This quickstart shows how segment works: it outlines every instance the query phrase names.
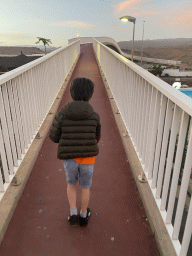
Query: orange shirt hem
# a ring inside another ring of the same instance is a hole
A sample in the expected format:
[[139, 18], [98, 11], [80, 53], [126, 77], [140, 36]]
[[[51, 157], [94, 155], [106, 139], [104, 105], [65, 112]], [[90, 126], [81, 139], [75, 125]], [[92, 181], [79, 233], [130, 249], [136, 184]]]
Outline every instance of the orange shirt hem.
[[73, 160], [80, 164], [84, 164], [91, 165], [95, 164], [95, 157], [94, 156], [92, 157], [84, 157], [74, 158]]

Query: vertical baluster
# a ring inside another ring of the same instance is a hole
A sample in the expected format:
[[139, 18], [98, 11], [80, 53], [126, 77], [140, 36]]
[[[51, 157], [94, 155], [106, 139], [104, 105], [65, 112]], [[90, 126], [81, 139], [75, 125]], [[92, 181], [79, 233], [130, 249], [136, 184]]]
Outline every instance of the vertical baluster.
[[143, 135], [142, 150], [143, 154], [142, 152], [142, 163], [145, 164], [145, 160], [146, 148], [147, 138], [148, 128], [149, 112], [150, 108], [151, 94], [152, 89], [150, 84], [147, 81], [146, 86], [147, 93], [146, 97], [147, 99], [146, 103], [146, 107], [145, 107], [146, 109], [144, 119], [144, 130]]
[[35, 73], [34, 70], [35, 72], [35, 68], [34, 68], [30, 70], [31, 84], [32, 89], [31, 87], [31, 89], [33, 97], [32, 98], [32, 102], [33, 106], [32, 104], [33, 112], [33, 133], [36, 133], [38, 126], [38, 119], [37, 115], [38, 117], [37, 104], [37, 99], [36, 84], [34, 77]]
[[133, 114], [132, 118], [133, 126], [132, 133], [133, 143], [134, 147], [138, 146], [136, 144], [136, 138], [135, 140], [136, 134], [136, 112], [137, 98], [137, 94], [136, 79], [136, 75], [134, 71], [133, 72], [133, 89], [134, 87], [133, 94]]
[[[57, 81], [55, 73], [56, 71], [56, 63], [54, 63], [54, 67], [55, 66], [53, 70], [54, 70], [54, 74], [53, 78], [54, 78], [51, 85], [49, 86], [47, 92], [47, 97], [48, 95], [47, 99], [49, 103], [50, 108], [51, 106], [51, 95], [57, 95], [60, 88], [59, 88], [58, 84], [55, 83], [56, 79]], [[52, 69], [49, 65], [48, 69], [49, 67], [49, 71], [50, 73]], [[60, 85], [61, 87], [61, 84]]]
[[140, 81], [140, 101], [139, 118], [139, 122], [138, 139], [138, 149], [140, 160], [141, 162], [142, 155], [141, 148], [143, 137], [142, 135], [143, 131], [143, 111], [145, 107], [144, 105], [145, 99], [145, 94], [144, 90], [145, 90], [144, 84], [144, 80], [141, 76]]
[[[126, 106], [127, 100], [127, 92], [126, 88], [127, 90], [126, 85], [127, 87], [126, 80], [126, 66], [123, 62], [122, 65], [122, 94], [120, 99], [122, 106], [122, 112], [123, 118], [122, 116], [125, 126], [127, 122], [127, 104]], [[124, 95], [124, 99], [122, 101], [122, 95]]]
[[150, 120], [151, 126], [151, 131], [149, 135], [151, 138], [149, 146], [148, 163], [147, 167], [148, 173], [148, 179], [152, 179], [153, 173], [153, 167], [156, 144], [156, 141], [157, 137], [158, 127], [160, 112], [161, 94], [157, 89], [156, 93], [154, 90], [154, 101], [152, 101], [153, 111], [151, 112], [150, 110], [151, 122]]
[[190, 200], [190, 204], [188, 213], [186, 222], [185, 229], [183, 237], [181, 249], [180, 254], [180, 256], [184, 256], [187, 255], [188, 250], [190, 242], [192, 231], [192, 200]]
[[11, 149], [12, 154], [13, 164], [14, 166], [18, 166], [17, 154], [16, 149], [14, 135], [13, 126], [12, 117], [14, 114], [12, 109], [11, 111], [10, 100], [10, 95], [9, 97], [7, 91], [7, 87], [11, 86], [10, 85], [10, 82], [8, 82], [5, 84], [7, 85], [2, 87], [2, 91], [4, 102], [4, 108], [6, 116], [7, 125], [9, 137]]
[[[121, 106], [120, 102], [119, 98], [120, 100], [121, 90], [121, 79], [118, 79], [117, 75], [115, 78], [115, 83], [113, 84], [113, 88], [114, 88], [117, 101], [117, 105], [120, 112], [121, 111], [120, 104]], [[117, 64], [116, 70], [119, 74], [121, 72], [120, 70], [120, 66], [118, 65]]]
[[[42, 112], [41, 125], [45, 117], [45, 115], [47, 108], [48, 101], [47, 96], [48, 98], [47, 88], [51, 86], [52, 86], [53, 76], [49, 76], [49, 80], [46, 84], [43, 78], [41, 84], [41, 92], [40, 96], [43, 100], [41, 104], [42, 110]], [[41, 69], [41, 70], [44, 75], [43, 74], [42, 78], [46, 76], [46, 71], [49, 70], [49, 66], [53, 67], [53, 65], [50, 61], [50, 60], [49, 58], [49, 62], [46, 63], [47, 69], [44, 64], [43, 66], [42, 64]]]
[[[42, 100], [42, 96], [44, 95], [43, 91], [44, 93], [44, 79], [41, 78], [45, 76], [44, 70], [45, 66], [48, 66], [46, 65], [50, 63], [49, 62], [48, 60], [45, 64], [45, 65], [40, 64], [38, 70], [38, 75], [39, 79], [38, 80], [39, 93], [38, 98], [39, 96], [40, 117], [40, 121], [39, 128], [42, 124], [42, 122], [44, 115], [44, 108], [45, 100]], [[48, 85], [49, 87], [49, 84]]]
[[25, 110], [25, 105], [23, 104], [24, 96], [22, 92], [23, 88], [22, 75], [18, 77], [18, 87], [17, 85], [18, 92], [19, 102], [19, 106], [21, 114], [21, 120], [23, 128], [23, 132], [24, 138], [23, 137], [25, 149], [29, 148], [28, 147], [28, 142], [27, 129], [27, 125], [26, 116], [24, 110], [25, 112], [24, 108]]
[[36, 134], [35, 119], [35, 100], [36, 102], [34, 91], [32, 80], [31, 71], [30, 69], [28, 72], [28, 92], [30, 100], [30, 120], [32, 129], [31, 130], [32, 134], [31, 132], [31, 137], [33, 140], [33, 136]]
[[[4, 188], [3, 177], [0, 171], [0, 192], [4, 192], [6, 190]], [[0, 137], [0, 141], [1, 143], [1, 139]], [[0, 136], [1, 138], [1, 133]]]
[[25, 117], [26, 123], [26, 132], [27, 138], [26, 136], [27, 142], [27, 149], [31, 143], [30, 138], [30, 130], [32, 129], [28, 127], [30, 127], [29, 116], [29, 102], [27, 90], [26, 83], [27, 72], [23, 72], [25, 73], [22, 73], [22, 84], [21, 91], [23, 107], [23, 112]]
[[16, 114], [18, 128], [19, 132], [18, 132], [21, 148], [21, 153], [24, 154], [25, 154], [25, 140], [23, 124], [23, 120], [21, 111], [21, 107], [19, 97], [19, 93], [18, 89], [19, 85], [19, 77], [16, 77], [14, 80], [13, 87], [14, 103], [15, 108], [16, 110], [15, 114]]
[[130, 106], [131, 110], [130, 123], [131, 124], [130, 127], [131, 134], [130, 134], [133, 139], [134, 133], [134, 125], [133, 121], [134, 105], [134, 91], [133, 76], [133, 71], [131, 68], [130, 73], [130, 81], [131, 89], [130, 102], [131, 100]]
[[127, 108], [126, 106], [127, 114], [126, 112], [127, 119], [126, 124], [128, 132], [130, 132], [131, 115], [131, 89], [130, 74], [130, 69], [131, 68], [127, 67], [126, 78], [126, 104]]
[[25, 98], [25, 105], [27, 112], [27, 120], [28, 134], [29, 138], [28, 139], [28, 144], [31, 144], [31, 139], [33, 138], [32, 121], [32, 113], [31, 98], [32, 94], [31, 96], [31, 90], [29, 84], [29, 71], [26, 71], [24, 75], [24, 79], [25, 83], [24, 82]]
[[30, 142], [29, 139], [28, 120], [26, 112], [27, 113], [28, 113], [26, 103], [26, 95], [25, 91], [26, 93], [25, 82], [25, 78], [24, 80], [25, 73], [22, 73], [19, 77], [19, 95], [21, 107], [22, 113], [22, 118], [24, 121], [25, 140], [25, 149], [27, 149]]
[[131, 92], [130, 77], [130, 68], [127, 67], [127, 70], [125, 74], [126, 76], [126, 88], [125, 86], [126, 90], [126, 126], [128, 133], [130, 130], [130, 121], [131, 113], [131, 109], [130, 102], [131, 104], [130, 96]]
[[[42, 81], [41, 76], [43, 73], [42, 69], [42, 65], [40, 64], [38, 65], [37, 74], [37, 79], [38, 91], [39, 107], [39, 129], [42, 123], [43, 115], [43, 106], [42, 108], [43, 103], [41, 99], [42, 99]], [[46, 63], [47, 65], [47, 62]]]
[[138, 133], [140, 121], [139, 118], [139, 113], [141, 100], [140, 99], [141, 94], [140, 83], [140, 79], [139, 75], [135, 72], [135, 82], [136, 94], [136, 98], [135, 113], [136, 117], [135, 122], [135, 143], [137, 154], [139, 154], [138, 149], [139, 148], [138, 141]]
[[139, 156], [140, 156], [139, 147], [140, 147], [139, 140], [140, 131], [141, 117], [141, 112], [142, 96], [142, 91], [141, 82], [141, 78], [138, 74], [137, 77], [137, 86], [138, 90], [137, 95], [137, 122], [136, 137], [137, 145], [137, 151]]
[[[17, 155], [17, 159], [21, 160], [22, 159], [21, 152], [21, 145], [19, 135], [18, 118], [18, 114], [16, 109], [15, 106], [15, 96], [13, 88], [14, 85], [15, 87], [15, 84], [13, 80], [11, 80], [10, 82], [9, 80], [8, 92], [10, 100], [9, 102], [10, 102], [12, 116], [13, 122], [13, 126], [15, 141]], [[17, 165], [16, 165], [14, 166], [19, 166]]]
[[167, 224], [171, 224], [171, 222], [173, 211], [174, 205], [177, 189], [178, 182], [181, 165], [184, 148], [185, 141], [187, 130], [187, 128], [189, 120], [189, 116], [186, 112], [182, 111], [181, 126], [180, 125], [179, 137], [176, 155], [175, 160], [173, 175], [172, 181], [172, 185], [171, 187], [169, 200], [167, 212], [166, 221]]
[[[147, 119], [145, 124], [146, 126], [146, 130], [145, 135], [146, 133], [145, 148], [145, 161], [144, 159], [145, 166], [144, 170], [147, 171], [148, 165], [147, 167], [148, 163], [147, 161], [148, 159], [148, 155], [146, 151], [147, 151], [147, 147], [149, 147], [150, 141], [151, 137], [150, 139], [151, 133], [151, 127], [152, 123], [151, 125], [150, 119], [151, 121], [152, 119], [150, 112], [152, 111], [152, 103], [154, 103], [154, 99], [155, 89], [150, 85], [149, 91], [150, 89], [150, 95], [148, 99], [147, 106]], [[154, 104], [153, 107], [154, 109]]]
[[[0, 116], [0, 154], [2, 162], [3, 172], [5, 178], [5, 182], [9, 183], [10, 182], [9, 173], [9, 168], [7, 162], [6, 154], [4, 144], [3, 132], [1, 124], [1, 114]], [[4, 190], [3, 182], [2, 177], [0, 174], [1, 179], [0, 186], [0, 192], [3, 192]], [[0, 108], [1, 110], [1, 105]]]
[[167, 148], [168, 142], [169, 133], [171, 124], [172, 116], [172, 112], [173, 102], [169, 100], [168, 103], [166, 113], [165, 125], [164, 126], [163, 138], [161, 152], [160, 162], [159, 167], [159, 171], [157, 183], [157, 188], [155, 198], [158, 199], [160, 198], [161, 191], [163, 183], [162, 185], [162, 183], [164, 171], [165, 161]]
[[160, 208], [160, 210], [165, 210], [166, 202], [169, 186], [169, 184], [171, 172], [173, 165], [173, 158], [175, 146], [176, 139], [177, 133], [179, 126], [179, 120], [180, 108], [176, 105], [175, 104], [174, 111], [172, 125], [171, 130], [171, 134], [169, 146], [168, 150], [168, 154], [167, 158], [168, 160], [166, 166], [164, 182], [163, 188], [162, 197]]
[[62, 69], [62, 61], [60, 64], [60, 55], [57, 54], [57, 63], [58, 73], [59, 79], [59, 83], [62, 87], [64, 80], [65, 77], [62, 76], [62, 71], [61, 73]]
[[140, 145], [139, 150], [141, 159], [141, 163], [144, 163], [143, 154], [143, 143], [144, 139], [145, 123], [146, 110], [147, 102], [147, 97], [148, 87], [146, 85], [146, 80], [143, 79], [143, 85], [142, 83], [143, 91], [143, 103], [141, 113], [141, 128], [140, 141]]
[[145, 125], [144, 137], [143, 144], [143, 155], [142, 160], [143, 158], [143, 163], [146, 164], [145, 160], [146, 156], [147, 146], [147, 138], [148, 130], [149, 116], [150, 108], [152, 93], [152, 87], [149, 83], [148, 85], [148, 90], [147, 103], [146, 110]]
[[[7, 124], [7, 119], [5, 113], [5, 107], [3, 99], [2, 91], [2, 87], [4, 87], [7, 85], [3, 84], [0, 88], [0, 118], [2, 130], [2, 135], [4, 143], [1, 146], [2, 150], [1, 148], [2, 157], [4, 158], [4, 152], [3, 145], [5, 144], [6, 153], [8, 164], [9, 174], [13, 175], [14, 174], [13, 169], [13, 161], [11, 149], [10, 139], [8, 131], [9, 130]], [[5, 159], [1, 159], [3, 160], [3, 166], [5, 163]], [[6, 165], [5, 166], [6, 168]]]
[[182, 180], [179, 197], [177, 208], [176, 216], [175, 219], [173, 232], [172, 239], [177, 239], [178, 237], [181, 224], [182, 217], [184, 208], [187, 191], [190, 177], [191, 173], [192, 163], [192, 156], [191, 158], [192, 152], [192, 132], [190, 132], [190, 137], [188, 146], [187, 153], [185, 161], [185, 165], [184, 167]]
[[163, 132], [164, 122], [166, 113], [167, 103], [167, 99], [163, 94], [162, 97], [162, 102], [160, 116], [158, 128], [157, 142], [156, 147], [154, 163], [153, 174], [153, 176], [151, 188], [155, 188], [156, 186], [157, 180], [158, 170], [160, 159], [160, 154], [162, 142]]
[[36, 70], [35, 75], [36, 79], [36, 83], [37, 95], [37, 99], [38, 103], [37, 107], [38, 111], [38, 128], [36, 129], [39, 129], [41, 121], [41, 110], [42, 112], [41, 104], [41, 100], [40, 95], [41, 85], [39, 83], [39, 74], [38, 69], [39, 71], [39, 64], [36, 68], [35, 66]]

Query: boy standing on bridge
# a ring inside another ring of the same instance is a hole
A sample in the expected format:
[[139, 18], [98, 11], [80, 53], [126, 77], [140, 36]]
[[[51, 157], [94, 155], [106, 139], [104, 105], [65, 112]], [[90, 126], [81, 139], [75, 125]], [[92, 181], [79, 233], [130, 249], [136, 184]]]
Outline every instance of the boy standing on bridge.
[[[90, 196], [90, 188], [92, 185], [92, 178], [95, 161], [95, 157], [99, 152], [98, 143], [100, 139], [100, 133], [101, 127], [99, 115], [95, 112], [89, 103], [94, 91], [94, 84], [90, 79], [84, 78], [76, 78], [71, 82], [70, 90], [71, 96], [73, 100], [62, 107], [61, 111], [55, 116], [49, 136], [52, 141], [59, 144], [58, 149], [58, 158], [63, 160], [67, 183], [67, 194], [70, 207], [70, 215], [68, 219], [71, 225], [76, 226], [79, 221], [80, 226], [86, 226], [91, 213], [90, 209], [88, 207]], [[76, 185], [79, 179], [79, 184], [82, 188], [81, 199], [81, 208], [80, 215], [77, 214], [76, 199]]]

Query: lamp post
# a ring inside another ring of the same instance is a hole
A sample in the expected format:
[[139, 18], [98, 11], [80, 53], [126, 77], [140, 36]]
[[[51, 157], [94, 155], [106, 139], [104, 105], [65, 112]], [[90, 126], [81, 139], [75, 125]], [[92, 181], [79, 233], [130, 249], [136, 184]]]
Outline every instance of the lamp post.
[[134, 38], [135, 28], [135, 24], [136, 18], [129, 16], [124, 16], [120, 18], [121, 21], [126, 22], [133, 22], [133, 33], [132, 48], [132, 63], [133, 61], [134, 47]]
[[145, 21], [143, 21], [143, 32], [142, 41], [142, 45], [141, 58], [141, 67], [142, 65], [142, 60], [143, 50], [143, 46], [144, 32], [144, 27]]

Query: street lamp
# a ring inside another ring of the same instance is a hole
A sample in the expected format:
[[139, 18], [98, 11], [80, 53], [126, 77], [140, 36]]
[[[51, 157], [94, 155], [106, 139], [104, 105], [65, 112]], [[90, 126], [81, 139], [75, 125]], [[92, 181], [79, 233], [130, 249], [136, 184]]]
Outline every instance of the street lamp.
[[142, 41], [142, 45], [141, 58], [141, 67], [142, 65], [142, 60], [143, 50], [143, 46], [144, 32], [144, 27], [145, 21], [143, 21], [143, 32]]
[[135, 28], [135, 24], [136, 18], [129, 16], [124, 16], [120, 18], [121, 21], [126, 22], [133, 22], [133, 34], [132, 49], [132, 61], [133, 61], [134, 47], [134, 38]]

